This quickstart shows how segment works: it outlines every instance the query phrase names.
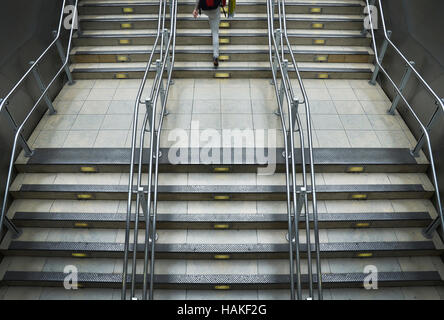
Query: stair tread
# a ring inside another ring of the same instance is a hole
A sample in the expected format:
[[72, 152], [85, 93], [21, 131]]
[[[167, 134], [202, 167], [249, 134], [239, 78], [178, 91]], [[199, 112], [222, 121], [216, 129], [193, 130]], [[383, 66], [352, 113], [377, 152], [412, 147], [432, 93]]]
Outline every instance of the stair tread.
[[[77, 164], [81, 165], [94, 164], [117, 164], [130, 165], [130, 148], [36, 148], [33, 156], [29, 158], [22, 157], [15, 164], [37, 164], [41, 165], [54, 164]], [[429, 162], [418, 161], [417, 158], [411, 155], [410, 149], [403, 148], [314, 148], [313, 155], [314, 153], [315, 164], [419, 164], [425, 164]], [[276, 163], [284, 163], [284, 157], [276, 157]], [[168, 148], [161, 148], [162, 154], [169, 155]], [[283, 148], [273, 149], [278, 154], [282, 154]], [[241, 163], [255, 163], [245, 159], [241, 159]], [[160, 163], [168, 163], [167, 158], [162, 158]], [[188, 163], [198, 164], [200, 161], [193, 161]], [[239, 163], [239, 161], [231, 163], [224, 163], [227, 165]], [[298, 156], [296, 164], [301, 161]], [[235, 154], [236, 150], [232, 150], [231, 154]], [[294, 151], [300, 153], [298, 149]]]
[[[143, 53], [147, 54], [151, 52], [153, 46], [145, 45], [136, 45], [132, 46], [81, 46], [73, 48], [70, 54], [126, 54]], [[295, 53], [325, 53], [348, 54], [366, 54], [373, 55], [374, 53], [372, 49], [368, 47], [356, 46], [324, 46], [296, 45], [291, 47]], [[220, 45], [220, 52], [249, 52], [253, 53], [258, 52], [268, 53], [268, 45]], [[212, 51], [212, 45], [176, 45], [176, 52], [193, 52]]]
[[[304, 35], [316, 37], [333, 36], [340, 36], [365, 37], [369, 38], [369, 35], [362, 35], [362, 31], [356, 30], [341, 30], [319, 29], [288, 29], [288, 36], [295, 36]], [[158, 32], [153, 29], [135, 29], [123, 30], [117, 29], [115, 30], [84, 30], [80, 36], [81, 37], [91, 37], [110, 36], [119, 37], [142, 36], [155, 36]], [[261, 35], [266, 36], [268, 33], [267, 29], [247, 29], [220, 29], [220, 36], [227, 35], [249, 35], [254, 36]], [[196, 28], [197, 29], [177, 29], [177, 38], [188, 34], [211, 35], [211, 31], [207, 28], [200, 29]], [[79, 36], [76, 32], [77, 38]]]
[[[85, 0], [80, 2], [79, 6], [91, 6], [114, 5], [157, 5], [159, 1], [153, 0], [134, 0], [130, 1], [126, 0]], [[288, 5], [299, 5], [303, 4], [310, 5], [318, 4], [321, 5], [334, 5], [357, 6], [362, 6], [364, 1], [358, 0], [287, 0], [286, 3]], [[238, 0], [237, 5], [253, 4], [256, 5], [265, 3], [255, 0]], [[185, 0], [180, 2], [183, 4], [195, 4], [195, 0]]]
[[[199, 285], [214, 285], [227, 284], [235, 286], [245, 284], [257, 285], [278, 284], [286, 287], [289, 286], [289, 276], [285, 275], [267, 274], [263, 275], [253, 274], [233, 274], [229, 275], [223, 274], [199, 274], [193, 275], [175, 274], [167, 275], [155, 275], [154, 278], [157, 285], [167, 284], [174, 285], [180, 285], [181, 287], [192, 286], [189, 288], [200, 288]], [[396, 282], [404, 283], [425, 281], [428, 284], [438, 284], [442, 285], [442, 280], [438, 272], [434, 271], [412, 271], [410, 272], [378, 272], [378, 284], [383, 285], [386, 283], [391, 286]], [[7, 271], [3, 278], [3, 282], [7, 284], [24, 281], [32, 281], [34, 285], [40, 282], [45, 282], [45, 285], [57, 284], [58, 285], [66, 279], [66, 273], [60, 272], [37, 272], [15, 271]], [[361, 287], [364, 280], [367, 274], [363, 273], [326, 273], [322, 275], [324, 286], [355, 285]], [[109, 284], [121, 287], [122, 274], [98, 273], [78, 273], [78, 282], [84, 285], [102, 285]], [[139, 285], [142, 281], [142, 274], [136, 274], [136, 280]], [[302, 273], [302, 282], [307, 283], [307, 275]], [[317, 275], [313, 275], [315, 284]]]
[[[109, 14], [107, 15], [80, 15], [80, 21], [120, 21], [153, 20], [158, 21], [158, 14]], [[362, 21], [365, 16], [359, 15], [336, 15], [330, 14], [326, 15], [318, 14], [287, 14], [287, 20], [312, 21]], [[267, 18], [267, 14], [255, 13], [237, 13], [234, 17], [230, 18], [221, 17], [221, 21], [253, 20], [261, 19], [265, 21]], [[201, 16], [196, 19], [192, 17], [192, 15], [184, 13], [177, 13], [177, 20], [188, 20], [192, 21], [207, 20], [205, 17]]]
[[[218, 69], [214, 69], [212, 61], [206, 62], [175, 62], [174, 69], [177, 70], [185, 69], [196, 70], [212, 70], [217, 71], [247, 69], [255, 69], [268, 70], [271, 68], [269, 62], [235, 62], [229, 61], [221, 63]], [[301, 62], [297, 64], [301, 71], [328, 71], [332, 72], [336, 71], [357, 70], [371, 73], [375, 65], [367, 63], [321, 63]], [[75, 63], [71, 65], [71, 70], [77, 72], [96, 69], [114, 71], [122, 70], [133, 71], [144, 71], [146, 67], [146, 63], [133, 62], [121, 63]], [[290, 68], [293, 64], [289, 64]]]

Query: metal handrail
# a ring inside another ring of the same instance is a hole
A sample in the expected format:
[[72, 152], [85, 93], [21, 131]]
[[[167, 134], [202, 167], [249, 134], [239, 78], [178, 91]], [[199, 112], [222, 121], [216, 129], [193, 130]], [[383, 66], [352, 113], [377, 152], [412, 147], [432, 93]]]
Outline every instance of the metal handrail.
[[[305, 207], [305, 219], [308, 256], [309, 297], [313, 299], [313, 284], [310, 237], [311, 233], [308, 200], [308, 193], [312, 194], [313, 213], [318, 280], [318, 298], [322, 300], [322, 282], [319, 251], [319, 243], [316, 192], [315, 184], [313, 154], [309, 104], [305, 90], [287, 35], [286, 26], [285, 1], [278, 0], [278, 16], [280, 29], [276, 30], [280, 41], [277, 44], [274, 28], [274, 0], [267, 0], [268, 31], [269, 39], [269, 56], [273, 79], [278, 105], [278, 114], [280, 115], [284, 136], [286, 168], [287, 196], [288, 230], [290, 265], [291, 299], [295, 299], [294, 285], [293, 240], [295, 245], [297, 286], [297, 298], [301, 299], [302, 294], [301, 287], [301, 274], [299, 248], [299, 216], [304, 205]], [[295, 71], [303, 94], [307, 117], [308, 142], [311, 176], [311, 188], [309, 192], [307, 184], [304, 138], [301, 121], [298, 112], [299, 101], [295, 96], [288, 73], [288, 62], [285, 58], [284, 38], [291, 54]], [[294, 144], [294, 126], [297, 122], [301, 146], [301, 154], [303, 184], [297, 192], [296, 178]], [[283, 109], [283, 93], [287, 100], [289, 124], [289, 129], [287, 133]], [[278, 89], [277, 74], [278, 68], [282, 77], [280, 90]], [[291, 177], [292, 183], [290, 186], [289, 162], [291, 158]], [[293, 217], [291, 211], [291, 200], [293, 200]], [[273, 56], [273, 47], [276, 52]], [[287, 134], [291, 135], [288, 141]], [[292, 196], [290, 198], [290, 187]], [[291, 149], [289, 154], [288, 149]]]
[[[17, 144], [21, 138], [21, 142], [25, 144], [23, 147], [28, 147], [31, 154], [33, 153], [24, 140], [22, 135], [22, 131], [30, 118], [37, 108], [42, 100], [47, 98], [47, 93], [55, 81], [63, 71], [67, 72], [68, 79], [72, 80], [68, 65], [69, 59], [69, 53], [71, 49], [72, 39], [78, 12], [77, 10], [78, 0], [75, 1], [72, 23], [70, 31], [68, 43], [65, 56], [62, 55], [61, 48], [59, 41], [64, 14], [66, 0], [63, 0], [58, 29], [55, 38], [39, 57], [32, 65], [25, 74], [12, 89], [1, 102], [0, 107], [0, 111], [2, 111], [4, 106], [10, 119], [16, 126], [13, 146], [11, 154], [7, 179], [0, 218], [0, 235], [2, 232], [3, 223], [6, 221], [9, 228], [16, 234], [18, 231], [12, 223], [6, 217], [8, 198], [13, 172], [15, 155], [17, 150]], [[49, 84], [44, 87], [37, 73], [36, 81], [41, 85], [42, 93], [28, 113], [19, 127], [10, 114], [6, 107], [10, 99], [16, 91], [24, 82], [31, 73], [36, 71], [36, 67], [54, 45], [57, 45], [62, 59], [62, 66], [49, 83]]]
[[[398, 99], [401, 98], [412, 115], [422, 130], [422, 135], [412, 152], [413, 155], [418, 156], [423, 144], [426, 143], [428, 151], [432, 178], [432, 182], [434, 186], [437, 205], [438, 217], [425, 229], [424, 234], [428, 237], [432, 237], [432, 233], [440, 224], [444, 235], [444, 218], [438, 183], [429, 131], [439, 111], [444, 111], [444, 106], [443, 101], [434, 91], [422, 77], [410, 62], [389, 38], [389, 31], [387, 31], [385, 21], [381, 0], [378, 1], [384, 36], [384, 46], [379, 57], [374, 29], [373, 15], [369, 13], [370, 31], [372, 38], [372, 44], [376, 59], [376, 66], [372, 82], [374, 82], [379, 71], [382, 71], [396, 91]], [[402, 91], [408, 80], [407, 73], [405, 75], [399, 88], [388, 74], [388, 73], [382, 65], [382, 61], [387, 45], [390, 45], [402, 59], [408, 69], [412, 71], [416, 77], [432, 96], [436, 101], [437, 107], [426, 127], [422, 122], [403, 94]], [[370, 3], [375, 4], [374, 0], [370, 2], [366, 0], [367, 8], [370, 8]], [[396, 105], [389, 110], [394, 113]]]
[[[133, 194], [136, 194], [136, 205], [133, 250], [133, 260], [131, 282], [131, 296], [134, 300], [136, 279], [136, 262], [140, 207], [141, 207], [145, 216], [145, 229], [143, 291], [142, 295], [143, 299], [147, 299], [148, 283], [148, 261], [151, 261], [150, 270], [149, 299], [153, 299], [154, 271], [154, 256], [156, 233], [157, 195], [157, 185], [160, 136], [164, 116], [166, 115], [166, 104], [174, 65], [176, 32], [177, 0], [170, 0], [170, 32], [165, 27], [165, 21], [167, 0], [159, 0], [159, 14], [157, 34], [147, 66], [138, 93], [134, 109], [131, 155], [131, 163], [129, 181], [127, 214], [125, 240], [124, 261], [122, 277], [122, 299], [126, 299], [126, 288], [128, 277], [127, 271], [128, 267], [129, 245], [132, 200]], [[140, 104], [145, 104], [147, 109], [140, 133], [140, 139], [137, 186], [134, 191], [133, 181], [136, 149], [137, 127]], [[144, 142], [147, 125], [150, 125], [150, 147], [148, 151], [149, 161], [148, 174], [149, 178], [147, 190], [141, 185], [142, 169], [144, 150]], [[160, 41], [160, 57], [156, 62], [156, 73], [151, 90], [150, 97], [143, 102], [141, 98], [159, 41]], [[156, 109], [160, 93], [162, 110], [157, 131], [155, 123]], [[153, 167], [154, 163], [156, 167], [154, 181], [154, 196], [153, 212], [151, 215], [151, 204], [153, 177]], [[163, 78], [165, 70], [167, 71], [167, 82], [165, 90], [163, 86]]]

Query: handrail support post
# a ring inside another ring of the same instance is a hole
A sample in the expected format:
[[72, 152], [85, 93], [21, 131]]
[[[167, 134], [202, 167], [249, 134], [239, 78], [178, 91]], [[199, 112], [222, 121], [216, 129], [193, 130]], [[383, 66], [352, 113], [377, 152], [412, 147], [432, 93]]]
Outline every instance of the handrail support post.
[[[399, 91], [402, 93], [410, 78], [412, 71], [411, 67], [407, 64], [406, 65], [406, 69], [403, 76], [399, 87]], [[389, 110], [388, 111], [389, 114], [394, 115], [399, 102], [401, 98], [398, 92]], [[410, 63], [413, 67], [415, 65], [415, 61], [410, 61]]]
[[[437, 107], [434, 112], [428, 123], [426, 127], [427, 131], [430, 131], [439, 114], [440, 114], [442, 110], [438, 101], [434, 103], [438, 106]], [[424, 132], [423, 132], [415, 147], [411, 152], [413, 156], [418, 157], [421, 150], [425, 142], [425, 136]], [[444, 97], [440, 100], [444, 102]]]
[[[59, 38], [58, 40], [57, 38], [56, 43], [57, 50], [63, 64], [65, 61], [66, 57], [64, 53], [62, 45]], [[73, 85], [75, 82], [73, 79], [72, 74], [69, 68], [68, 64], [67, 63], [64, 67], [66, 75], [67, 75], [69, 85]], [[53, 31], [53, 35], [56, 36], [58, 32], [54, 31]], [[80, 33], [80, 28], [79, 31]]]
[[[34, 152], [29, 146], [27, 142], [23, 136], [21, 132], [18, 137], [18, 142], [22, 147], [23, 148], [25, 157], [30, 157], [32, 156]], [[5, 104], [5, 109], [7, 118], [9, 121], [14, 132], [17, 132], [18, 127], [13, 117], [10, 113], [7, 107], [8, 103], [8, 100]], [[0, 100], [0, 104], [1, 104], [3, 100], [1, 97]]]
[[[384, 39], [384, 41], [382, 45], [379, 57], [377, 57], [378, 60], [381, 65], [383, 60], [389, 44], [387, 39]], [[376, 83], [376, 79], [379, 73], [380, 69], [380, 68], [377, 62], [375, 65], [374, 73], [373, 71], [372, 79], [369, 82], [370, 84], [375, 85]], [[392, 31], [388, 30], [387, 33], [388, 38], [390, 38], [392, 33]]]
[[[46, 89], [44, 84], [42, 80], [38, 71], [38, 66], [36, 66], [32, 71], [34, 77], [36, 81], [38, 86], [42, 92], [43, 93]], [[45, 93], [44, 96], [45, 104], [46, 102], [49, 112], [49, 114], [52, 115], [56, 113], [56, 111], [50, 99], [49, 98], [47, 93]], [[30, 66], [34, 65], [35, 62], [33, 61], [29, 62]]]

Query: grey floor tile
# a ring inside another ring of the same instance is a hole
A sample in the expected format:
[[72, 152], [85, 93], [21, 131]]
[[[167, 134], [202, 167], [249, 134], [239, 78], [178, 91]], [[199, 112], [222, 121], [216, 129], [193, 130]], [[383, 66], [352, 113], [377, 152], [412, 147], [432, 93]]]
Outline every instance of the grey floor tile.
[[346, 130], [370, 130], [373, 128], [372, 127], [366, 115], [340, 115], [340, 118], [343, 125]]
[[86, 100], [82, 108], [79, 113], [80, 114], [93, 114], [97, 115], [106, 114], [110, 105], [111, 101], [112, 100], [88, 100], [87, 102]]
[[358, 100], [353, 90], [354, 89], [348, 88], [333, 88], [335, 89], [329, 88], [328, 91], [333, 101], [334, 100], [344, 100], [348, 101], [353, 100]]
[[90, 148], [94, 146], [95, 141], [98, 134], [98, 130], [83, 130], [81, 131], [70, 131], [63, 145], [64, 148]]
[[68, 135], [69, 131], [41, 131], [32, 146], [34, 148], [58, 148], [62, 147]]
[[222, 114], [222, 129], [238, 129], [242, 130], [245, 129], [249, 129], [253, 130], [253, 118], [251, 114]]
[[105, 117], [104, 115], [79, 115], [76, 119], [71, 129], [74, 130], [98, 130], [100, 127]]
[[222, 99], [221, 102], [221, 113], [238, 114], [251, 114], [252, 112], [251, 100], [249, 99]]
[[211, 113], [220, 114], [221, 112], [221, 106], [220, 99], [215, 100], [213, 99], [207, 99], [205, 100], [194, 100], [193, 103], [193, 113], [198, 113], [213, 114]]
[[[131, 114], [131, 116], [134, 112], [134, 108], [135, 104], [134, 101], [130, 100], [112, 100], [107, 111], [107, 114]], [[146, 109], [144, 105], [140, 105], [140, 110], [143, 111]]]
[[352, 131], [346, 131], [347, 135], [347, 136], [352, 147], [357, 148], [363, 148], [367, 147], [372, 148], [376, 148], [381, 147], [381, 145], [374, 131], [373, 131], [372, 131], [350, 130]]
[[114, 88], [92, 88], [88, 97], [87, 100], [103, 100], [108, 101], [112, 100], [115, 93], [116, 93], [116, 89]]
[[77, 116], [75, 115], [60, 115], [57, 114], [49, 116], [42, 130], [70, 130], [73, 125], [75, 121]]
[[103, 130], [99, 132], [94, 145], [95, 148], [120, 148], [125, 147], [126, 139], [127, 139], [128, 131], [126, 130]]
[[[334, 102], [328, 100], [324, 101], [314, 100], [310, 100], [309, 105], [310, 103], [310, 108], [311, 114], [332, 114], [336, 115], [337, 113]], [[299, 113], [305, 113], [305, 106], [300, 104], [299, 109]]]
[[369, 120], [371, 123], [374, 130], [393, 131], [397, 131], [402, 130], [399, 123], [396, 118], [395, 116], [389, 115], [368, 115]]
[[313, 126], [315, 130], [342, 130], [344, 129], [342, 124], [338, 115], [319, 115], [315, 114], [313, 115], [312, 116]]
[[343, 115], [352, 115], [356, 114], [363, 115], [364, 111], [362, 107], [360, 102], [356, 100], [345, 101], [343, 100], [334, 100], [334, 105], [336, 109], [338, 114]]
[[101, 126], [101, 130], [130, 130], [131, 124], [133, 119], [132, 115], [106, 115], [103, 121]]
[[199, 129], [214, 129], [218, 130], [221, 129], [221, 118], [220, 114], [193, 114], [192, 119], [193, 122], [196, 127], [190, 128], [194, 130]]
[[350, 147], [350, 143], [349, 142], [345, 131], [343, 130], [316, 130], [316, 132], [315, 133], [318, 141], [319, 147], [324, 148], [346, 148]]

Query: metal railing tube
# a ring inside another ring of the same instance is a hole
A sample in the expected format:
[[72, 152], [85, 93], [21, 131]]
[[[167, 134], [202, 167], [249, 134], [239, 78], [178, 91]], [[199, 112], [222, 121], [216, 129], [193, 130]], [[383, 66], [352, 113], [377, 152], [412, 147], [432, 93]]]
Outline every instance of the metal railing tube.
[[[389, 75], [382, 65], [381, 61], [376, 58], [376, 62], [395, 90], [397, 94], [404, 101], [405, 105], [412, 115], [413, 117], [420, 127], [426, 140], [427, 148], [429, 153], [432, 181], [435, 191], [436, 200], [437, 204], [438, 218], [440, 221], [443, 234], [444, 234], [444, 219], [438, 183], [430, 138], [428, 130], [419, 118], [401, 91]], [[403, 59], [407, 65], [411, 68], [417, 77], [435, 98], [440, 107], [443, 108], [443, 102], [430, 87], [410, 63], [402, 54], [396, 46], [388, 38], [388, 42]], [[370, 29], [373, 41], [372, 42], [374, 53], [377, 58], [378, 54], [376, 43], [376, 38], [374, 32], [372, 15], [369, 15]], [[387, 40], [387, 35], [382, 6], [381, 1], [378, 0], [383, 28], [384, 34]], [[433, 230], [430, 225], [426, 230], [428, 236], [430, 237]], [[438, 225], [436, 222], [431, 224], [436, 228]], [[369, 0], [366, 0], [367, 6], [369, 5]]]
[[[12, 178], [14, 163], [15, 155], [17, 150], [17, 146], [18, 140], [21, 135], [23, 129], [32, 115], [38, 107], [43, 98], [47, 93], [55, 81], [59, 76], [62, 72], [69, 61], [69, 53], [71, 49], [72, 39], [74, 28], [74, 24], [72, 24], [70, 32], [69, 37], [67, 48], [67, 52], [65, 60], [62, 66], [45, 88], [42, 92], [40, 96], [25, 118], [22, 123], [17, 129], [14, 138], [13, 146], [11, 154], [6, 185], [5, 191], [0, 218], [0, 235], [2, 232], [2, 230], [5, 219], [8, 196]], [[77, 17], [77, 10], [78, 0], [75, 0], [75, 10], [73, 16], [73, 22]], [[36, 64], [34, 64], [28, 71], [25, 76], [32, 72], [33, 68]], [[17, 84], [12, 91], [6, 97], [10, 97], [11, 93], [17, 88]], [[43, 55], [36, 60], [36, 62], [40, 60]], [[62, 13], [61, 22], [63, 18], [63, 6]], [[2, 100], [2, 106], [5, 102], [5, 100]], [[59, 33], [60, 31], [61, 24], [59, 25]], [[23, 81], [24, 77], [18, 82]], [[45, 50], [45, 54], [46, 53], [49, 49]], [[65, 2], [64, 0], [63, 4], [64, 6]]]
[[[122, 275], [122, 288], [121, 297], [124, 301], [126, 298], [127, 279], [128, 263], [129, 241], [131, 218], [132, 203], [133, 185], [136, 141], [137, 133], [137, 126], [141, 96], [143, 92], [153, 59], [160, 35], [161, 12], [162, 6], [165, 0], [159, 0], [159, 14], [157, 34], [149, 60], [140, 86], [138, 92], [134, 109], [132, 138], [131, 147], [131, 153], [129, 181], [128, 195], [127, 212], [125, 233], [124, 256]], [[139, 149], [139, 153], [143, 153], [143, 149]]]
[[[156, 226], [157, 211], [158, 189], [159, 160], [160, 156], [160, 138], [166, 109], [167, 99], [165, 98], [162, 104], [158, 129], [156, 139], [155, 169], [154, 180], [153, 211], [152, 234], [151, 249], [150, 282], [149, 298], [153, 300], [153, 287], [154, 271], [155, 266], [154, 262], [155, 248]], [[165, 96], [167, 98], [171, 82], [172, 72], [172, 66], [174, 65], [175, 57], [176, 34], [177, 0], [172, 0], [173, 7], [172, 10], [173, 15], [171, 18], [171, 25], [172, 33], [166, 50], [165, 51], [165, 56], [163, 66], [164, 67], [169, 57], [169, 48], [172, 40], [171, 64], [171, 68], [168, 72], [168, 76], [165, 91]]]
[[[291, 211], [291, 194], [295, 195], [295, 192], [291, 192], [289, 172], [290, 166], [288, 158], [289, 154], [288, 147], [289, 149], [288, 142], [287, 132], [282, 104], [279, 98], [279, 91], [277, 85], [276, 71], [272, 70], [274, 87], [277, 98], [280, 117], [284, 134], [285, 155], [286, 167], [286, 177], [287, 199], [288, 225], [289, 254], [290, 262], [291, 299], [295, 299], [294, 292], [294, 266], [293, 253], [295, 254], [297, 267], [296, 268], [297, 298], [301, 300], [302, 292], [300, 266], [299, 244], [299, 240], [298, 236], [295, 236], [295, 247], [293, 250], [293, 231]], [[269, 48], [269, 53], [270, 63], [273, 69], [274, 67], [272, 49], [274, 47], [276, 51], [276, 57], [280, 71], [283, 69], [282, 63], [274, 35], [274, 30], [273, 26], [274, 20], [273, 16], [271, 0], [267, 0], [268, 20]], [[288, 90], [285, 78], [281, 71], [282, 79], [282, 85], [284, 86], [285, 94]], [[298, 220], [296, 205], [296, 199], [293, 197], [294, 209], [294, 219]], [[294, 229], [296, 235], [298, 229]], [[295, 183], [292, 189], [296, 188]], [[293, 136], [293, 131], [289, 133]], [[288, 95], [286, 93], [288, 104]]]

